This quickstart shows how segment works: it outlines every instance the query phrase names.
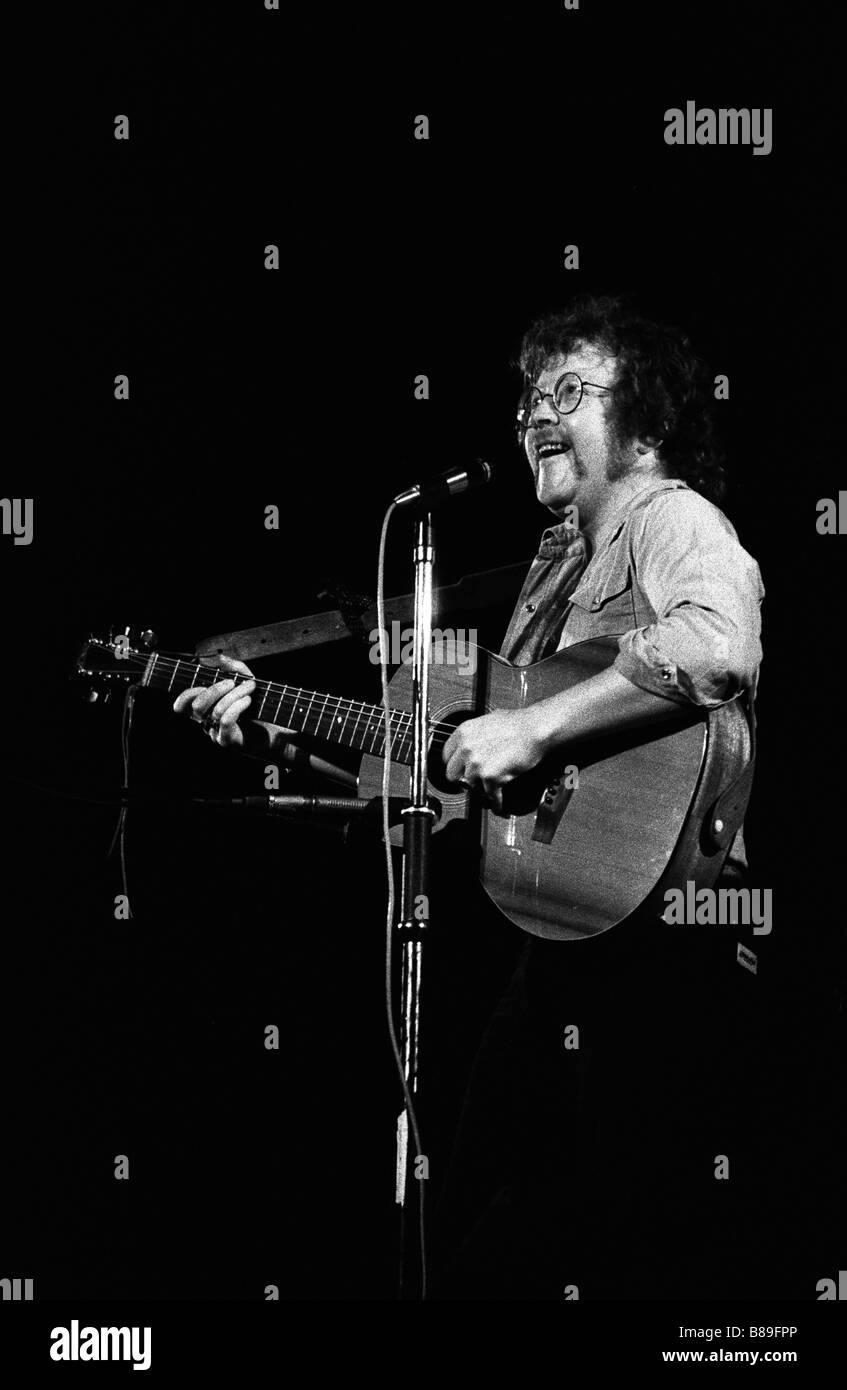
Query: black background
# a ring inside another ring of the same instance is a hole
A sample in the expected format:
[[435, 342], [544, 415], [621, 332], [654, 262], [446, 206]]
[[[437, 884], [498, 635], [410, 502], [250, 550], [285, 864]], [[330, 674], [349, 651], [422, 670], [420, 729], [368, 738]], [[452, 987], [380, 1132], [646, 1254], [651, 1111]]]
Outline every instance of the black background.
[[[583, 290], [632, 292], [646, 312], [681, 323], [731, 390], [720, 412], [734, 479], [725, 507], [766, 582], [759, 769], [747, 826], [754, 882], [774, 889], [774, 934], [761, 948], [775, 1054], [749, 1070], [750, 1095], [765, 1103], [774, 1163], [760, 1177], [761, 1220], [782, 1257], [766, 1291], [804, 1299], [836, 1268], [834, 1123], [840, 979], [835, 929], [843, 913], [838, 836], [843, 538], [816, 535], [816, 503], [843, 482], [836, 345], [836, 47], [825, 8], [711, 4], [612, 6], [587, 0], [578, 12], [535, 2], [495, 15], [479, 4], [380, 17], [136, 4], [51, 14], [16, 52], [26, 89], [11, 142], [10, 173], [21, 174], [10, 266], [26, 310], [9, 344], [10, 419], [23, 426], [6, 462], [4, 496], [34, 497], [34, 543], [2, 542], [6, 648], [3, 1053], [8, 1069], [3, 1274], [34, 1275], [40, 1297], [256, 1298], [273, 1282], [283, 1298], [376, 1299], [394, 1297], [393, 1126], [399, 1099], [382, 1015], [383, 890], [379, 847], [322, 831], [169, 806], [131, 813], [127, 845], [132, 921], [114, 921], [120, 866], [107, 856], [120, 786], [119, 704], [88, 706], [68, 677], [83, 637], [110, 624], [154, 627], [165, 651], [190, 651], [202, 636], [334, 607], [333, 589], [373, 595], [381, 512], [400, 486], [476, 455], [496, 464], [496, 487], [455, 502], [438, 516], [439, 582], [530, 558], [546, 520], [513, 445], [514, 353], [531, 317]], [[429, 1136], [436, 1185], [473, 1047], [522, 940], [460, 875], [431, 955], [429, 1019], [433, 1088], [441, 1102]], [[262, 765], [221, 752], [152, 693], [138, 700], [133, 736], [133, 785], [188, 795], [262, 791]], [[773, 107], [773, 151], [665, 146], [663, 111], [692, 99], [702, 106]], [[352, 643], [261, 663], [260, 675], [363, 698], [379, 698], [367, 647]], [[400, 523], [389, 551], [387, 592], [410, 589], [410, 527]], [[480, 640], [498, 646], [505, 614], [477, 614]], [[431, 117], [430, 141], [412, 139], [415, 114]], [[412, 399], [416, 374], [430, 376], [431, 400]], [[113, 1180], [117, 1153], [130, 1156], [130, 1182]], [[116, 114], [129, 115], [131, 140], [113, 140]], [[114, 401], [114, 376], [129, 375], [130, 401]], [[579, 245], [580, 270], [561, 268], [566, 244]], [[263, 269], [266, 244], [280, 246], [280, 271]], [[268, 1023], [282, 1032], [278, 1054], [262, 1047]], [[264, 507], [280, 506], [280, 531], [264, 530]]]

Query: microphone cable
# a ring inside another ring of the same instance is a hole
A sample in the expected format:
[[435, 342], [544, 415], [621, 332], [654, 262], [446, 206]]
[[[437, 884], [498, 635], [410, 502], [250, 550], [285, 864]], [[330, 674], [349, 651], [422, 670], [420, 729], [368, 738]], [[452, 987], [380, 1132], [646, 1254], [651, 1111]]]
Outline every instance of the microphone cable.
[[[388, 657], [387, 642], [379, 642], [383, 717], [385, 735], [382, 786], [382, 819], [388, 895], [386, 914], [385, 977], [385, 999], [389, 1036], [397, 1070], [403, 1092], [408, 1117], [418, 1156], [424, 1154], [414, 1102], [406, 1079], [397, 1036], [394, 1015], [393, 939], [395, 899], [395, 881], [390, 836], [390, 780], [392, 739], [387, 668]], [[390, 520], [398, 504], [392, 501], [385, 514], [380, 537], [377, 584], [377, 618], [380, 634], [386, 633], [384, 577], [386, 541]], [[426, 1300], [425, 1182], [418, 1178], [420, 1255], [421, 1259], [421, 1299]], [[404, 1155], [404, 1201], [408, 1200], [405, 1182], [408, 1171], [408, 1158]]]
[[128, 804], [130, 754], [130, 739], [136, 687], [132, 685], [127, 687], [124, 702], [121, 729], [121, 741], [123, 768], [122, 803], [113, 837], [106, 858], [110, 858], [118, 840], [122, 887], [127, 906], [128, 917], [132, 918], [133, 914], [128, 893], [126, 859], [126, 835]]

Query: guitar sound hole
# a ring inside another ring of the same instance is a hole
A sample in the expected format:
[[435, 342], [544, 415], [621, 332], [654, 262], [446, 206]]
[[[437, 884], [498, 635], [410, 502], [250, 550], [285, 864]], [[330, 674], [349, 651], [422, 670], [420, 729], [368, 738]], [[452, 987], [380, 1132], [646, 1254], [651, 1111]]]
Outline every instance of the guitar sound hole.
[[457, 794], [466, 790], [461, 784], [448, 781], [442, 755], [444, 745], [451, 731], [467, 720], [478, 716], [469, 711], [460, 711], [438, 718], [436, 732], [431, 736], [428, 760], [428, 778], [432, 787], [442, 794]]

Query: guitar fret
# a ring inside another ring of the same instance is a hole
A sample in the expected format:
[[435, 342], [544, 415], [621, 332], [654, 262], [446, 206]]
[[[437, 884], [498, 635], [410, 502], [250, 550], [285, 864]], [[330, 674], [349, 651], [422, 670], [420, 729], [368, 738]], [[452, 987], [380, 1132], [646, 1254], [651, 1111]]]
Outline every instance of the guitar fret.
[[[313, 692], [306, 711], [305, 720], [311, 721], [316, 729], [320, 720], [320, 714], [314, 707], [315, 702], [318, 697], [318, 692]], [[305, 723], [304, 726], [307, 732], [312, 732]]]
[[346, 725], [350, 715], [352, 712], [353, 702], [347, 702], [349, 706], [346, 712], [340, 729], [338, 732], [339, 741], [344, 741]]
[[392, 755], [392, 760], [402, 761], [402, 747], [405, 735], [400, 729], [395, 728], [395, 714], [399, 722], [402, 718], [401, 712], [392, 711], [391, 719]]
[[[279, 724], [279, 716], [287, 691], [287, 687], [282, 687], [280, 695], [278, 699], [277, 706], [273, 718], [270, 722], [274, 724]], [[269, 685], [269, 692], [271, 688]]]
[[[390, 709], [389, 714], [389, 724], [391, 747], [392, 761], [394, 760], [396, 753], [397, 746], [395, 725], [394, 723], [397, 712]], [[380, 751], [380, 756], [385, 756], [388, 742], [385, 732], [383, 719], [380, 726], [382, 733], [382, 745]]]
[[400, 750], [398, 760], [406, 763], [410, 762], [414, 744], [414, 728], [411, 716], [404, 715], [404, 731], [401, 736], [400, 743]]
[[315, 729], [315, 734], [318, 734], [320, 727], [321, 720], [327, 711], [329, 696], [324, 696], [324, 703], [323, 707], [318, 714]]
[[364, 703], [360, 703], [356, 721], [351, 732], [351, 745], [355, 747], [359, 746], [357, 742], [358, 736], [358, 728], [361, 718], [367, 707]]
[[[333, 741], [342, 741], [343, 731], [343, 722], [341, 718], [340, 710], [343, 702], [339, 697], [334, 697], [334, 707], [335, 713], [332, 721], [332, 729]], [[336, 726], [341, 725], [340, 729]]]
[[[315, 692], [312, 692], [307, 706], [305, 715], [303, 717], [303, 728], [305, 726], [310, 714], [311, 708], [315, 698]], [[304, 693], [301, 689], [301, 694]]]
[[[398, 761], [405, 761], [406, 749], [405, 745], [409, 737], [409, 731], [404, 731], [400, 736], [398, 741], [395, 746], [398, 754]], [[411, 743], [410, 745], [410, 752], [411, 750]]]
[[[305, 730], [309, 714], [309, 709], [311, 705], [311, 699], [307, 705], [305, 714], [301, 714], [302, 707], [300, 700], [305, 693], [302, 687], [298, 688], [295, 693], [294, 688], [286, 687], [286, 695], [292, 700], [292, 707], [290, 717], [286, 715], [286, 722], [288, 726], [296, 729]], [[299, 726], [297, 722], [299, 718]]]
[[372, 733], [371, 753], [375, 753], [376, 749], [376, 740], [381, 732], [383, 732], [383, 720], [381, 716], [380, 719], [375, 722], [374, 729]]

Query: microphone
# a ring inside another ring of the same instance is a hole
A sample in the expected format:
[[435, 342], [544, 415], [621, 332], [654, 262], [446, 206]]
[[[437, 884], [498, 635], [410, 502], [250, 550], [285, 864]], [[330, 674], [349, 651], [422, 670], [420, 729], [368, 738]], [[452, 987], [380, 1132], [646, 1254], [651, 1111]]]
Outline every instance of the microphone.
[[356, 812], [365, 813], [372, 804], [367, 799], [327, 797], [318, 795], [250, 795], [237, 797], [195, 797], [191, 799], [193, 804], [219, 808], [239, 809], [267, 814], [298, 814], [304, 812], [332, 812], [348, 814]]
[[308, 752], [299, 745], [286, 741], [279, 749], [277, 754], [286, 765], [299, 770], [307, 770], [351, 789], [357, 789], [358, 779], [355, 775]]
[[435, 505], [455, 494], [489, 483], [492, 477], [492, 470], [490, 464], [478, 458], [469, 466], [452, 468], [431, 481], [416, 484], [397, 495], [394, 499], [395, 505], [399, 507], [416, 505], [428, 507]]
[[[237, 810], [273, 816], [316, 816], [367, 817], [371, 822], [381, 818], [382, 802], [380, 797], [364, 798], [298, 794], [278, 795], [252, 795], [237, 797], [195, 797], [191, 799], [193, 805], [217, 809]], [[389, 800], [390, 824], [399, 825], [402, 812], [408, 803], [403, 797], [391, 796]], [[440, 815], [440, 807], [436, 808], [436, 814]]]

